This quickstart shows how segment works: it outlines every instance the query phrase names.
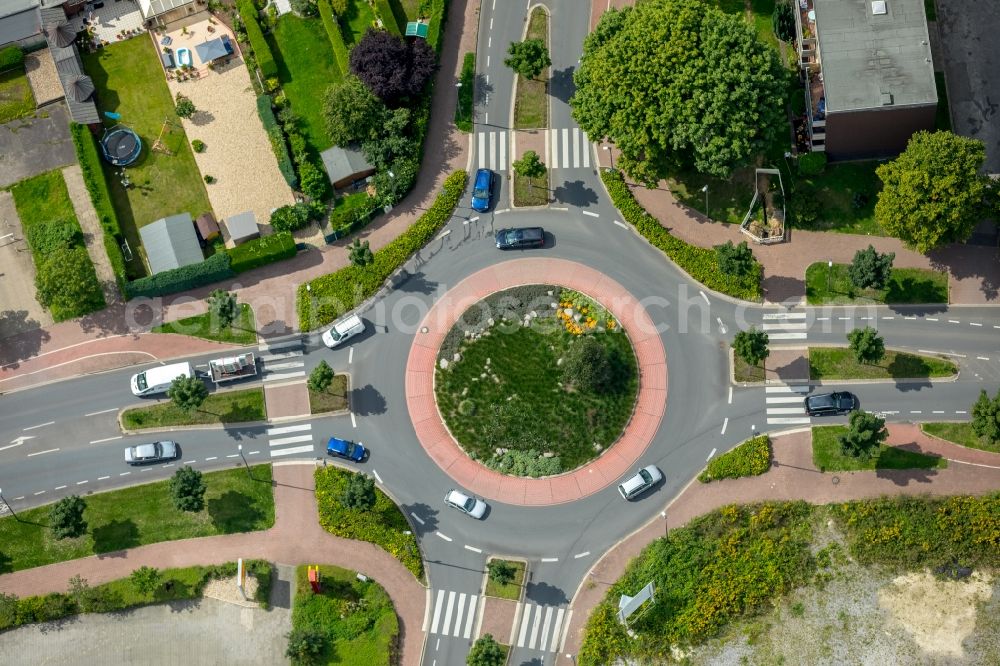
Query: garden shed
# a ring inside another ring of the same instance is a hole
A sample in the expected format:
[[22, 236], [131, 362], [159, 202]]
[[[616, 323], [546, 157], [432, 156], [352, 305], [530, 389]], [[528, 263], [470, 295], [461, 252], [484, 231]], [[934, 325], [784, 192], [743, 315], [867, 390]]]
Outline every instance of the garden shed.
[[346, 148], [335, 146], [322, 152], [321, 157], [329, 178], [335, 189], [341, 189], [350, 185], [355, 181], [366, 177], [374, 173], [375, 169], [366, 159], [358, 147], [354, 146]]
[[231, 240], [234, 245], [256, 238], [260, 237], [260, 231], [253, 211], [248, 211], [232, 216], [225, 220], [226, 229]]
[[211, 211], [198, 216], [195, 222], [195, 227], [202, 241], [212, 241], [220, 235], [220, 228]]
[[202, 262], [204, 258], [190, 213], [181, 213], [160, 219], [139, 229], [142, 243], [145, 249], [151, 274]]

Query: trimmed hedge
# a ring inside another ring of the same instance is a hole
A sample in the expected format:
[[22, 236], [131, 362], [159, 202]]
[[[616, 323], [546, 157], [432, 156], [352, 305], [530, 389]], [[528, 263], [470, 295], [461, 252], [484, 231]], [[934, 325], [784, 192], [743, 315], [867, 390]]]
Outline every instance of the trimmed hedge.
[[376, 15], [380, 18], [386, 30], [395, 36], [402, 37], [402, 32], [390, 5], [388, 0], [374, 0], [374, 7]]
[[110, 193], [104, 173], [95, 137], [86, 125], [70, 122], [70, 130], [76, 153], [84, 181], [100, 223], [104, 236], [104, 246], [122, 296], [126, 297], [126, 285], [128, 281], [125, 260], [121, 248], [123, 236], [112, 202]]
[[434, 50], [440, 53], [441, 40], [441, 36], [443, 32], [443, 25], [446, 19], [447, 9], [447, 0], [431, 0], [431, 10], [429, 20], [429, 24], [427, 41]]
[[293, 257], [297, 251], [295, 240], [289, 232], [283, 232], [268, 236], [261, 237], [227, 250], [231, 260], [230, 267], [233, 272], [237, 274], [258, 267]]
[[340, 28], [339, 23], [334, 15], [329, 0], [318, 0], [317, 4], [320, 16], [332, 47], [338, 67], [342, 76], [346, 76], [349, 72], [349, 54]]
[[615, 206], [629, 223], [650, 243], [661, 250], [682, 270], [695, 280], [712, 290], [743, 300], [760, 301], [762, 296], [760, 285], [763, 273], [762, 267], [756, 260], [749, 274], [742, 276], [727, 275], [720, 272], [715, 250], [697, 247], [673, 236], [653, 216], [649, 215], [635, 199], [620, 173], [616, 171], [602, 171], [601, 176]]
[[298, 290], [297, 311], [300, 330], [306, 331], [314, 329], [333, 321], [352, 309], [377, 292], [394, 271], [398, 268], [415, 252], [429, 242], [451, 217], [465, 187], [467, 176], [465, 170], [457, 170], [446, 179], [442, 191], [428, 210], [402, 234], [386, 246], [374, 253], [373, 263], [365, 267], [349, 266], [301, 285]]
[[0, 50], [0, 72], [4, 72], [22, 66], [24, 62], [24, 52], [18, 45], [11, 45]]
[[264, 128], [267, 133], [281, 173], [287, 184], [294, 189], [298, 187], [298, 179], [281, 129], [273, 112], [271, 96], [262, 93], [256, 100], [258, 113]]
[[736, 478], [761, 475], [769, 470], [771, 463], [771, 450], [769, 436], [761, 435], [744, 442], [725, 454], [711, 460], [704, 471], [698, 476], [698, 480], [704, 483], [726, 478]]
[[229, 253], [221, 252], [202, 262], [162, 272], [133, 281], [127, 285], [127, 289], [129, 298], [144, 296], [148, 297], [161, 296], [191, 289], [229, 278], [235, 275], [231, 267], [231, 259]]
[[265, 39], [258, 21], [258, 12], [252, 0], [238, 0], [238, 10], [243, 21], [246, 33], [261, 72], [265, 78], [278, 77], [278, 69], [272, 53]]

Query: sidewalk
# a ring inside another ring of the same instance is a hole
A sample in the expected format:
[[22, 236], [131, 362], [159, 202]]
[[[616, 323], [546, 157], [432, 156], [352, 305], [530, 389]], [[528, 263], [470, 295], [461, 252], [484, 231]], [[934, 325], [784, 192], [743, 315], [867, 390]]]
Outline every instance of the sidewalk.
[[425, 589], [401, 563], [382, 549], [369, 543], [338, 538], [320, 528], [314, 493], [314, 464], [280, 464], [274, 466], [275, 525], [267, 531], [166, 542], [26, 570], [0, 576], [0, 592], [26, 596], [65, 591], [70, 578], [78, 573], [92, 585], [129, 576], [133, 570], [144, 565], [159, 568], [168, 568], [215, 564], [234, 561], [238, 558], [263, 559], [276, 563], [295, 565], [310, 564], [332, 564], [363, 573], [382, 585], [392, 600], [399, 620], [401, 664], [419, 666], [422, 649], [422, 626], [426, 596]]
[[773, 438], [773, 467], [762, 476], [718, 481], [707, 484], [694, 481], [667, 505], [667, 521], [658, 516], [607, 552], [588, 574], [587, 581], [578, 588], [571, 605], [574, 611], [567, 635], [565, 649], [560, 653], [557, 663], [568, 666], [573, 663], [566, 655], [578, 653], [583, 639], [583, 629], [592, 610], [604, 597], [608, 589], [623, 573], [627, 564], [651, 542], [663, 536], [667, 528], [679, 528], [694, 518], [726, 505], [771, 501], [804, 500], [813, 504], [822, 504], [889, 495], [932, 495], [983, 494], [1000, 489], [1000, 455], [959, 446], [923, 435], [917, 425], [889, 424], [889, 443], [911, 450], [943, 455], [951, 461], [948, 468], [939, 470], [887, 470], [872, 472], [821, 473], [812, 464], [811, 433], [807, 431]]

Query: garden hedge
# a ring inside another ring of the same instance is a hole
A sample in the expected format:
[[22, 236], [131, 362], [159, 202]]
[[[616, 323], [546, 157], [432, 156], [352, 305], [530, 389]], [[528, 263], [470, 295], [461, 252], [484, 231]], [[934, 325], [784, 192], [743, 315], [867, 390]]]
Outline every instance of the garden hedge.
[[11, 45], [0, 50], [0, 72], [4, 72], [22, 66], [24, 62], [24, 52], [18, 45]]
[[320, 16], [332, 47], [338, 67], [342, 76], [346, 76], [349, 72], [349, 54], [339, 24], [334, 14], [331, 6], [329, 0], [318, 0], [317, 4]]
[[401, 37], [402, 33], [400, 27], [392, 10], [389, 0], [374, 0], [374, 7], [376, 15], [380, 18], [385, 29], [396, 37]]
[[645, 239], [665, 253], [679, 268], [710, 289], [743, 300], [760, 301], [762, 296], [760, 285], [763, 273], [762, 266], [755, 261], [753, 270], [743, 276], [726, 275], [720, 272], [715, 250], [697, 247], [673, 236], [653, 216], [649, 215], [635, 199], [620, 173], [616, 171], [602, 171], [601, 176], [615, 206], [623, 216]]
[[306, 331], [317, 328], [331, 322], [352, 309], [377, 292], [394, 271], [398, 268], [415, 252], [428, 243], [450, 218], [464, 190], [467, 176], [465, 170], [457, 170], [446, 179], [442, 191], [428, 210], [409, 228], [385, 247], [375, 252], [373, 263], [365, 267], [349, 266], [300, 286], [298, 292], [297, 311], [300, 330]]
[[258, 114], [269, 139], [278, 164], [279, 170], [288, 185], [294, 189], [298, 187], [298, 179], [282, 131], [274, 114], [272, 106], [272, 98], [266, 94], [260, 94], [256, 100]]
[[443, 25], [446, 19], [447, 11], [447, 0], [431, 0], [431, 8], [427, 40], [431, 47], [440, 53], [441, 39], [443, 32]]
[[698, 477], [699, 481], [706, 483], [716, 480], [727, 478], [736, 478], [760, 475], [768, 471], [771, 464], [771, 449], [769, 437], [765, 435], [761, 435], [743, 442], [732, 450], [710, 461], [706, 468]]
[[231, 267], [231, 258], [227, 252], [219, 252], [202, 262], [162, 272], [133, 281], [127, 287], [129, 298], [144, 296], [148, 297], [161, 296], [191, 289], [229, 278], [235, 275]]
[[243, 22], [247, 36], [255, 55], [260, 70], [265, 78], [277, 77], [278, 69], [272, 53], [258, 22], [258, 12], [252, 0], [238, 0], [238, 9]]
[[271, 263], [294, 257], [297, 251], [295, 240], [289, 232], [283, 232], [268, 236], [261, 237], [227, 250], [231, 260], [230, 269], [236, 274]]

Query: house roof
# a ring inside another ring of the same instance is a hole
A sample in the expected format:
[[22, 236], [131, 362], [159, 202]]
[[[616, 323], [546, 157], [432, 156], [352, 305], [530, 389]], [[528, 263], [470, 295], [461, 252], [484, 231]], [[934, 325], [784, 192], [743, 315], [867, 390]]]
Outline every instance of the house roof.
[[191, 3], [194, 0], [138, 0], [140, 10], [144, 18], [147, 19], [163, 14], [171, 10]]
[[[38, 34], [41, 28], [37, 11], [32, 7], [16, 12], [7, 12], [6, 8], [0, 11], [3, 15], [0, 19], [0, 46], [22, 40]], [[1, 1], [0, 6], [5, 5]]]
[[139, 229], [140, 235], [149, 263], [151, 274], [201, 262], [204, 258], [194, 228], [191, 215], [187, 213], [180, 213], [156, 221]]
[[259, 235], [260, 231], [253, 211], [248, 211], [231, 216], [225, 220], [225, 225], [232, 240], [235, 242], [251, 237]]
[[322, 152], [321, 157], [331, 182], [335, 183], [360, 173], [375, 169], [365, 158], [362, 152], [356, 147], [350, 147], [346, 148], [335, 146]]
[[74, 43], [67, 47], [60, 47], [50, 44], [49, 49], [54, 61], [65, 95], [66, 101], [72, 120], [77, 123], [86, 124], [97, 123], [101, 121], [92, 95], [81, 100], [76, 92], [82, 81], [86, 81], [86, 87], [93, 88], [93, 84], [83, 71], [79, 55]]
[[[881, 3], [864, 0], [815, 0], [815, 21], [822, 67], [827, 113], [906, 106], [937, 104], [937, 94], [923, 0], [885, 0]], [[885, 4], [885, 13], [873, 13], [874, 4]]]
[[225, 44], [221, 38], [216, 38], [196, 45], [195, 49], [202, 63], [207, 63], [224, 56], [228, 54]]
[[39, 0], [3, 0], [0, 4], [0, 19], [31, 10], [39, 6]]

